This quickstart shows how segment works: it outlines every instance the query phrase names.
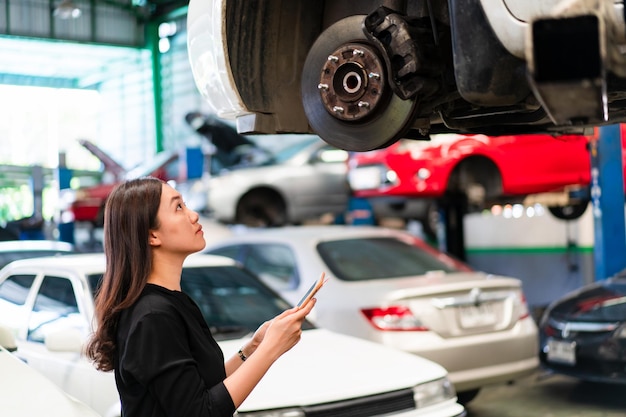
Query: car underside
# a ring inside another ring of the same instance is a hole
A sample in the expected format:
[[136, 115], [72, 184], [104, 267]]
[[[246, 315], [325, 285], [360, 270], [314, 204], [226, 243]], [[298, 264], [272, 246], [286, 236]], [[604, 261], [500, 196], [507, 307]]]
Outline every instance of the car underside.
[[[243, 2], [216, 0], [217, 8], [191, 1], [189, 12], [189, 49], [197, 87], [221, 117], [237, 119], [239, 133], [316, 133], [333, 146], [352, 151], [365, 151], [385, 147], [401, 138], [428, 139], [430, 134], [450, 132], [495, 135], [529, 133], [590, 133], [595, 126], [626, 121], [626, 67], [622, 51], [624, 43], [623, 1], [601, 0], [558, 1], [510, 0], [435, 0], [341, 1], [272, 0]], [[234, 91], [228, 106], [221, 106], [211, 85], [215, 76], [204, 59], [206, 44], [200, 42], [209, 20], [200, 18], [208, 13], [220, 18], [225, 77]], [[493, 12], [499, 7], [516, 12], [529, 22], [519, 20], [517, 39], [506, 39], [506, 30], [494, 24], [499, 19]], [[541, 12], [523, 14], [525, 8], [543, 8]]]

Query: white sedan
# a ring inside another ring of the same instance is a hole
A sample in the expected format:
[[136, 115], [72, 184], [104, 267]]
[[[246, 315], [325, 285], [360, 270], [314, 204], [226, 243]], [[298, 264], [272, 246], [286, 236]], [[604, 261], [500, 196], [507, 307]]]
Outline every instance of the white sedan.
[[397, 230], [362, 226], [304, 226], [267, 229], [233, 229], [243, 231], [210, 243], [205, 251], [236, 259], [259, 276], [291, 303], [297, 303], [302, 293], [325, 271], [328, 281], [317, 295], [318, 302], [310, 318], [320, 327], [369, 340], [425, 357], [442, 365], [449, 371], [461, 404], [472, 400], [484, 385], [511, 381], [530, 374], [538, 367], [538, 333], [536, 325], [528, 310], [520, 280], [473, 271], [470, 267], [433, 248], [409, 233]]
[[248, 165], [223, 171], [218, 175], [202, 180], [202, 184], [191, 190], [188, 194], [205, 192], [207, 197], [207, 210], [215, 220], [226, 223], [236, 223], [251, 226], [281, 226], [287, 224], [297, 224], [329, 214], [336, 215], [343, 213], [347, 207], [349, 192], [346, 175], [348, 154], [323, 142], [319, 137], [312, 135], [299, 135], [296, 141], [273, 154], [271, 158], [257, 165]]
[[[305, 322], [301, 342], [280, 358], [238, 410], [238, 415], [285, 417], [303, 417], [322, 411], [342, 416], [347, 410], [360, 410], [358, 416], [374, 415], [440, 417], [465, 416], [465, 410], [457, 401], [454, 388], [447, 378], [447, 370], [433, 362], [377, 344], [315, 328], [310, 322]], [[98, 372], [81, 354], [82, 344], [89, 331], [93, 313], [93, 296], [105, 267], [104, 255], [100, 254], [80, 254], [57, 258], [44, 258], [13, 262], [0, 271], [0, 330], [4, 328], [14, 335], [17, 348], [16, 354], [34, 368], [42, 372], [70, 394], [88, 404], [104, 417], [120, 417], [120, 406], [113, 373]], [[287, 303], [246, 270], [228, 258], [198, 254], [188, 258], [183, 269], [182, 289], [195, 300], [227, 357], [237, 352], [261, 323], [290, 307]]]
[[[59, 417], [98, 417], [99, 415], [84, 404], [70, 396], [61, 389], [35, 370], [24, 363], [0, 345], [0, 368], [2, 372], [0, 378], [0, 402], [2, 406], [2, 415], [13, 417], [31, 417], [36, 416]], [[0, 344], [5, 340], [0, 334]]]

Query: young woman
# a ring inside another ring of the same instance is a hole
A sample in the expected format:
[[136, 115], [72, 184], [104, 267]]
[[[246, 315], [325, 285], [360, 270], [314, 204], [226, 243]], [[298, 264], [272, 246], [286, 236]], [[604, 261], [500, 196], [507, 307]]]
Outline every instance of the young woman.
[[238, 353], [225, 362], [223, 354], [213, 337], [196, 304], [182, 291], [180, 285], [183, 262], [187, 256], [204, 248], [205, 242], [198, 214], [186, 207], [179, 193], [169, 185], [155, 178], [141, 178], [123, 183], [110, 194], [105, 207], [104, 244], [106, 271], [96, 298], [95, 317], [97, 321], [96, 330], [87, 347], [88, 356], [100, 371], [114, 371], [124, 417], [163, 416], [231, 416], [250, 393], [273, 363], [300, 340], [302, 322], [315, 304], [315, 299], [300, 308], [292, 308], [262, 325], [247, 344]]

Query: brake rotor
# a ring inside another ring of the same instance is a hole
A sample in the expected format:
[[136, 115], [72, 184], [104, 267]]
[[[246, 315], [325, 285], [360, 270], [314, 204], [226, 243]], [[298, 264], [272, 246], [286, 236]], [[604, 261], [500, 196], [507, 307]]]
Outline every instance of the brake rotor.
[[384, 62], [377, 47], [369, 43], [362, 29], [365, 15], [354, 15], [336, 22], [321, 34], [310, 49], [303, 68], [301, 88], [305, 112], [312, 129], [329, 144], [348, 151], [367, 151], [387, 146], [401, 138], [408, 129], [412, 121], [416, 104], [414, 100], [403, 100], [394, 94], [388, 83]]

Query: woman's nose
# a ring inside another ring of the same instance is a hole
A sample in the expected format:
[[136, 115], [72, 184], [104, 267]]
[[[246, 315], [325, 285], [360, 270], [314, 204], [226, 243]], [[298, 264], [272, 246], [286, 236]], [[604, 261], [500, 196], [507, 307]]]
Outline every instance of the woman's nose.
[[199, 221], [199, 214], [193, 210], [192, 211], [190, 208], [189, 213], [190, 211], [189, 216], [193, 224]]

